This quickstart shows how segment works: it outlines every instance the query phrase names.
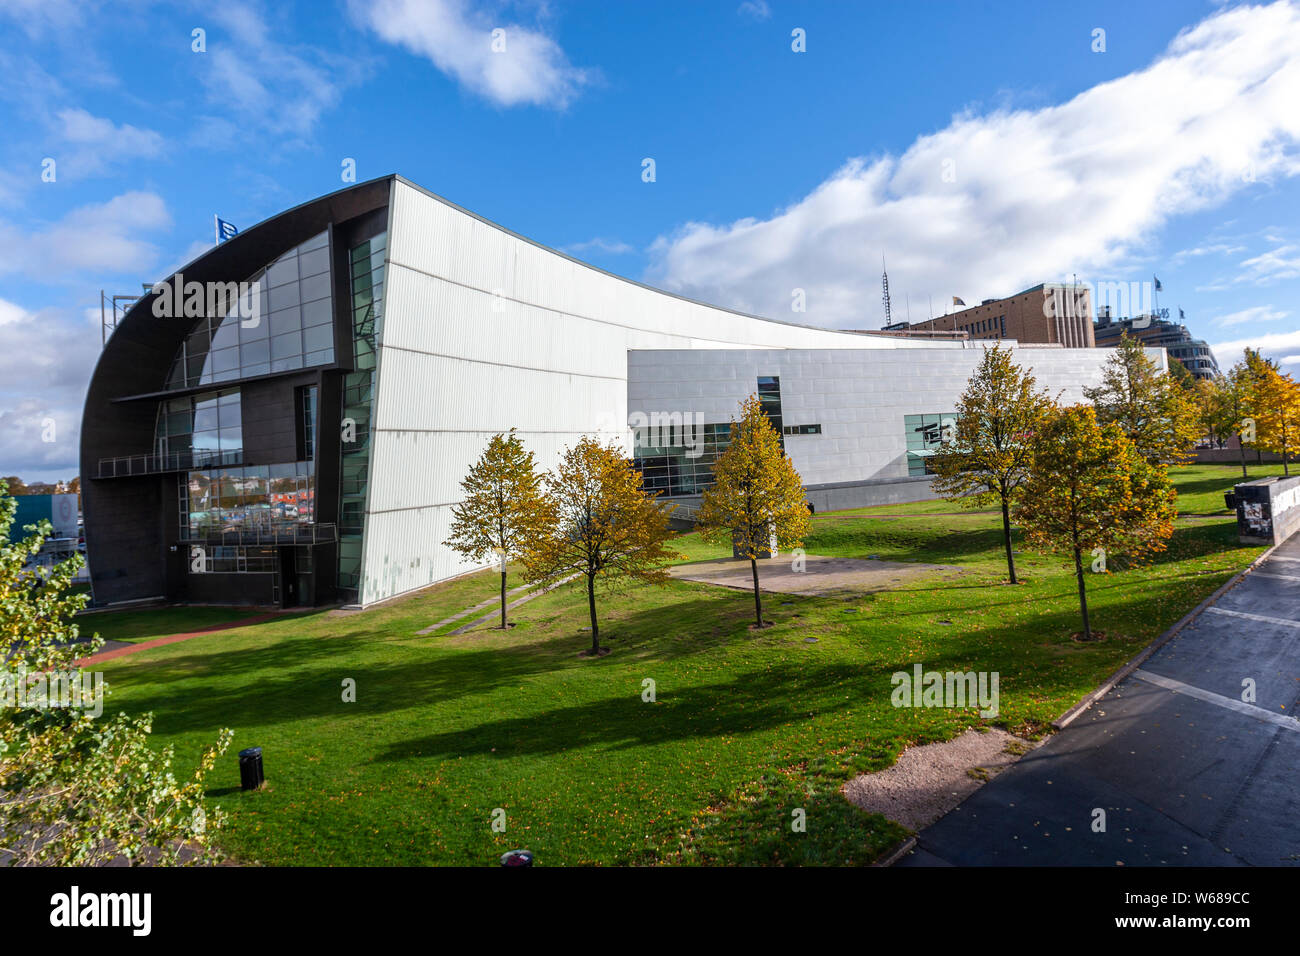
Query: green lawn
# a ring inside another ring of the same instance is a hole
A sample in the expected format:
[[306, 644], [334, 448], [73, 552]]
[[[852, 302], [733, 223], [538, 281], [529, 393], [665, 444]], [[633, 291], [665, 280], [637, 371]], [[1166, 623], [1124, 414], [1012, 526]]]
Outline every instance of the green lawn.
[[97, 633], [107, 640], [138, 643], [169, 635], [200, 630], [217, 625], [261, 615], [266, 612], [256, 608], [208, 607], [164, 607], [128, 611], [81, 614], [76, 620], [82, 634]]
[[[1238, 473], [1232, 467], [1202, 466], [1178, 471], [1188, 511], [1169, 546], [1152, 564], [1089, 577], [1093, 624], [1108, 640], [1083, 646], [1069, 638], [1079, 627], [1073, 577], [1063, 556], [1019, 555], [1024, 584], [1006, 586], [997, 514], [967, 514], [945, 502], [892, 506], [814, 518], [807, 553], [953, 564], [962, 572], [914, 579], [897, 591], [848, 599], [767, 596], [770, 630], [750, 631], [751, 595], [682, 581], [601, 598], [602, 638], [614, 651], [600, 660], [578, 658], [588, 641], [584, 591], [565, 586], [513, 611], [513, 630], [417, 638], [414, 632], [495, 593], [497, 576], [483, 572], [358, 615], [314, 613], [216, 633], [107, 663], [113, 706], [154, 713], [158, 741], [173, 743], [187, 763], [223, 724], [236, 729], [235, 748], [264, 747], [268, 790], [241, 794], [234, 751], [218, 763], [212, 798], [233, 815], [223, 843], [237, 859], [275, 864], [490, 864], [507, 848], [528, 847], [542, 865], [598, 863], [866, 863], [904, 836], [901, 827], [851, 807], [837, 790], [852, 773], [889, 766], [908, 743], [938, 741], [987, 723], [1034, 735], [1262, 550], [1240, 547], [1220, 495]], [[916, 663], [931, 669], [1000, 672], [1001, 714], [985, 722], [973, 710], [892, 708], [890, 674]], [[724, 554], [687, 535], [679, 543], [691, 561]], [[794, 808], [807, 811], [807, 833], [790, 831]], [[340, 701], [344, 679], [357, 681], [357, 703]], [[506, 834], [490, 828], [496, 809], [506, 811]], [[641, 699], [646, 679], [655, 681], [656, 702]]]

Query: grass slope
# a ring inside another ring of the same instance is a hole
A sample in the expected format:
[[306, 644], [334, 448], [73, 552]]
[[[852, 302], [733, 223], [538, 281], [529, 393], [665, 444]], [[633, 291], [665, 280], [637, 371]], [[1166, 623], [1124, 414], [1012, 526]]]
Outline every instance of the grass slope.
[[[471, 576], [351, 617], [320, 612], [212, 634], [105, 664], [114, 707], [155, 713], [155, 732], [188, 760], [226, 724], [236, 730], [236, 747], [264, 746], [268, 790], [241, 794], [233, 752], [219, 764], [212, 799], [233, 814], [223, 844], [241, 860], [280, 864], [490, 864], [507, 848], [528, 847], [542, 865], [642, 863], [868, 863], [905, 834], [902, 827], [848, 805], [838, 789], [853, 773], [887, 767], [907, 745], [949, 739], [970, 726], [993, 724], [1033, 735], [1260, 552], [1239, 546], [1220, 493], [1235, 480], [1232, 467], [1202, 466], [1177, 471], [1185, 512], [1168, 551], [1143, 568], [1122, 568], [1088, 579], [1095, 626], [1112, 637], [1086, 647], [1069, 639], [1079, 626], [1072, 570], [1062, 556], [1019, 555], [1024, 585], [1006, 586], [997, 515], [964, 513], [945, 501], [815, 517], [807, 553], [953, 564], [961, 574], [914, 579], [898, 591], [850, 598], [770, 596], [765, 605], [776, 626], [756, 634], [748, 628], [753, 600], [747, 593], [683, 582], [602, 597], [602, 639], [614, 652], [596, 661], [576, 656], [587, 645], [585, 593], [574, 583], [514, 610], [512, 631], [416, 637], [413, 632], [494, 594], [498, 580], [491, 572]], [[971, 709], [901, 709], [890, 706], [891, 674], [920, 662], [928, 669], [994, 671], [1001, 674], [1001, 713], [985, 722]], [[686, 535], [680, 542], [690, 561], [724, 554]], [[357, 703], [342, 703], [342, 684], [356, 680]], [[806, 833], [791, 830], [796, 808], [806, 812]], [[490, 826], [497, 810], [505, 812], [505, 834]], [[647, 680], [654, 681], [655, 702], [643, 700]]]

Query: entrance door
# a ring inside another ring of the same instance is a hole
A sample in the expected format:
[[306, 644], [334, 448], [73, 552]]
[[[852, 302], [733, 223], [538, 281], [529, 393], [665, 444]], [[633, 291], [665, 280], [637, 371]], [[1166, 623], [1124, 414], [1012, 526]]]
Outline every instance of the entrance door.
[[283, 547], [279, 549], [280, 555], [280, 607], [285, 608], [297, 607], [300, 603], [299, 596], [299, 579], [296, 572], [295, 553], [295, 547]]

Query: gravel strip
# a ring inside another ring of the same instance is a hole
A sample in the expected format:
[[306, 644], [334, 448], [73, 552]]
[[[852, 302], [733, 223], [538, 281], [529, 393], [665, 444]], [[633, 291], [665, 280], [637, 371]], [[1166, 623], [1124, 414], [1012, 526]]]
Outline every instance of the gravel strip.
[[[947, 813], [989, 779], [1016, 762], [1033, 744], [999, 729], [991, 729], [984, 732], [968, 729], [964, 734], [950, 741], [911, 747], [904, 751], [893, 766], [880, 772], [863, 774], [845, 784], [843, 791], [850, 802], [867, 811], [879, 813], [915, 831], [919, 831]], [[1006, 753], [1006, 747], [1013, 742], [1020, 753]]]

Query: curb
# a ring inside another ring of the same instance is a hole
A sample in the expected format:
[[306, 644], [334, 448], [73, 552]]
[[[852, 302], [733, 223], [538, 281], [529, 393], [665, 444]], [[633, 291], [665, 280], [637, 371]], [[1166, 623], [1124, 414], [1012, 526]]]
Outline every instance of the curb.
[[1265, 551], [1240, 572], [1222, 585], [1164, 633], [1156, 638], [1141, 651], [1118, 669], [1097, 688], [1052, 722], [1051, 726], [1057, 730], [1064, 729], [1093, 704], [1126, 678], [1159, 649], [1174, 638], [1188, 625], [1271, 556], [1280, 545], [1274, 545]]
[[870, 864], [873, 867], [890, 867], [901, 858], [909, 853], [914, 849], [918, 842], [918, 838], [915, 835], [906, 839], [887, 855]]

